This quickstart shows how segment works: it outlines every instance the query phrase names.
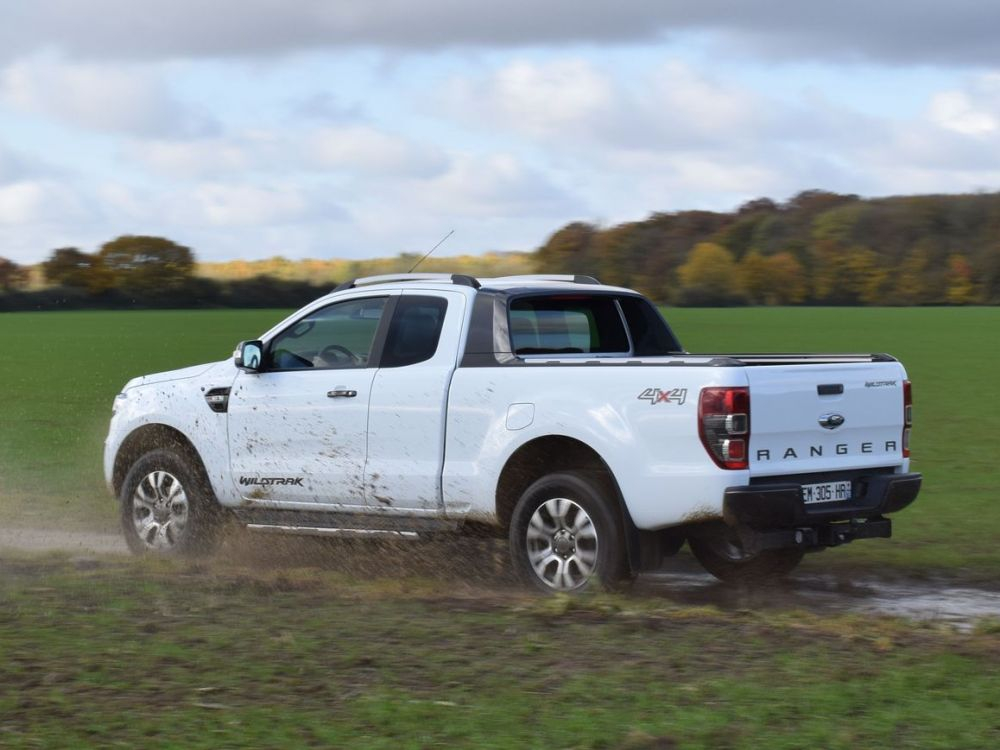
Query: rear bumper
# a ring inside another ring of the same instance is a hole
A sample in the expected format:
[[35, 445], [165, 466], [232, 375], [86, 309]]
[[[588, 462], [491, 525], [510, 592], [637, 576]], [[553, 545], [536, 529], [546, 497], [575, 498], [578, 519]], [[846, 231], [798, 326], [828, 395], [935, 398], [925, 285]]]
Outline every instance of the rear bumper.
[[737, 529], [747, 551], [796, 546], [811, 548], [836, 546], [861, 538], [886, 538], [891, 536], [891, 521], [883, 516], [906, 507], [914, 501], [920, 489], [922, 477], [919, 473], [865, 475], [853, 479], [853, 497], [850, 501], [807, 504], [802, 503], [802, 485], [798, 483], [763, 484], [728, 488], [724, 494], [723, 517], [726, 524]]
[[903, 509], [914, 501], [920, 489], [922, 477], [919, 473], [883, 474], [859, 477], [853, 480], [853, 499], [848, 501], [808, 504], [802, 502], [802, 485], [798, 483], [777, 483], [728, 488], [725, 492], [723, 504], [723, 518], [729, 526], [745, 526], [755, 529], [790, 528], [881, 516]]

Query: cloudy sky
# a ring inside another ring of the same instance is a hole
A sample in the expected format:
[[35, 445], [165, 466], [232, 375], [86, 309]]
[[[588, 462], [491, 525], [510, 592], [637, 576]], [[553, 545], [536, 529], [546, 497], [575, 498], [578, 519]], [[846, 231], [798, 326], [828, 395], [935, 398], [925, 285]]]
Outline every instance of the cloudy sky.
[[202, 260], [271, 257], [371, 257], [426, 250], [451, 229], [457, 230], [440, 254], [535, 248], [558, 226], [577, 219], [606, 224], [687, 208], [730, 209], [758, 195], [784, 199], [803, 189], [818, 188], [869, 195], [1000, 189], [1000, 4], [986, 0], [789, 2], [630, 0], [420, 0], [182, 0], [153, 4], [122, 0], [37, 0], [5, 6], [0, 27], [0, 256], [33, 263], [66, 244], [90, 250], [123, 233], [160, 234], [192, 246]]

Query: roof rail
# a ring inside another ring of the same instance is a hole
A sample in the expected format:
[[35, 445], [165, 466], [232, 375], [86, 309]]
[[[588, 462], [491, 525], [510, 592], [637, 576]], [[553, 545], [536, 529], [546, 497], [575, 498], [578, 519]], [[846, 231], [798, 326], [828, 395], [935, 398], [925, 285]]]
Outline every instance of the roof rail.
[[594, 277], [588, 275], [554, 274], [530, 274], [526, 275], [514, 275], [489, 279], [493, 282], [507, 282], [507, 283], [520, 281], [531, 282], [566, 282], [580, 284], [601, 285], [600, 281]]
[[339, 284], [333, 291], [337, 292], [355, 288], [361, 286], [366, 286], [379, 284], [421, 281], [428, 281], [440, 283], [450, 283], [463, 286], [468, 286], [476, 289], [480, 288], [480, 283], [474, 277], [461, 274], [431, 273], [402, 273], [398, 274], [388, 274], [357, 278]]
[[[480, 289], [481, 285], [479, 280], [469, 275], [440, 273], [402, 273], [362, 277], [343, 282], [333, 289], [334, 293], [358, 287], [389, 283], [416, 282], [422, 281], [427, 282], [448, 283]], [[488, 279], [488, 282], [503, 282], [507, 283], [524, 282], [559, 282], [592, 285], [602, 285], [599, 280], [589, 275], [553, 274], [528, 274], [526, 275], [513, 275]]]

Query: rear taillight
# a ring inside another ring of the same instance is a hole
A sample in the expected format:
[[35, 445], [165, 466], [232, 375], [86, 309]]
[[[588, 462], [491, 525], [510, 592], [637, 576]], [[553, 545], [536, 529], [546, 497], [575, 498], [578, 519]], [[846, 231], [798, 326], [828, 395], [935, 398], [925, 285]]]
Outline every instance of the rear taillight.
[[702, 389], [699, 401], [699, 435], [706, 450], [717, 465], [725, 469], [736, 470], [748, 468], [748, 448], [750, 437], [750, 398], [749, 389], [745, 387], [712, 387]]
[[912, 388], [910, 380], [903, 380], [903, 393], [904, 415], [902, 438], [902, 453], [904, 458], [910, 456], [910, 436], [912, 424]]

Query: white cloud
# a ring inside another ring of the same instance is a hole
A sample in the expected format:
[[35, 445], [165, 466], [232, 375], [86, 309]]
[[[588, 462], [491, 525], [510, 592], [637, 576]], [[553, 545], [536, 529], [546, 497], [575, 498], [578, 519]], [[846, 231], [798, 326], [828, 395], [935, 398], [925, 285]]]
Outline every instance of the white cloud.
[[347, 126], [322, 128], [307, 134], [302, 140], [304, 144], [303, 157], [306, 162], [325, 169], [355, 171], [363, 173], [396, 176], [430, 177], [447, 169], [448, 159], [440, 149], [426, 144], [422, 144], [363, 125], [345, 125]]
[[259, 159], [259, 153], [248, 151], [244, 144], [234, 139], [216, 137], [204, 139], [188, 140], [146, 139], [134, 140], [126, 144], [123, 149], [127, 158], [155, 172], [178, 178], [190, 178], [209, 177], [247, 170]]
[[443, 97], [451, 114], [487, 127], [500, 125], [558, 148], [573, 142], [625, 150], [657, 150], [667, 148], [693, 148], [722, 141], [760, 137], [775, 125], [774, 109], [788, 109], [737, 88], [719, 83], [674, 60], [634, 81], [615, 78], [583, 60], [558, 60], [541, 64], [520, 59], [483, 78], [459, 77], [451, 83]]
[[484, 158], [476, 158], [465, 155], [456, 157], [449, 171], [437, 177], [412, 183], [403, 190], [405, 198], [413, 205], [423, 206], [441, 216], [515, 217], [544, 215], [551, 216], [564, 215], [570, 211], [582, 209], [582, 204], [566, 191], [558, 187], [546, 176], [525, 166], [513, 157], [502, 153]]
[[159, 77], [150, 70], [104, 64], [65, 63], [47, 55], [15, 61], [0, 72], [0, 101], [20, 111], [60, 120], [74, 126], [100, 131], [121, 132], [148, 135], [205, 131], [211, 127], [209, 122], [185, 112]]
[[533, 135], [547, 137], [573, 136], [576, 129], [607, 117], [613, 112], [617, 97], [610, 80], [585, 61], [576, 58], [545, 63], [534, 63], [527, 60], [518, 60], [500, 69], [486, 79], [459, 78], [453, 81], [446, 96], [455, 114], [477, 117], [481, 122], [494, 123], [499, 119], [505, 126]]
[[930, 121], [942, 128], [967, 136], [987, 136], [997, 134], [1000, 129], [1000, 72], [980, 76], [967, 83], [965, 89], [942, 91], [933, 96], [928, 107], [928, 116]]
[[75, 190], [65, 185], [46, 180], [27, 180], [0, 186], [0, 224], [19, 225], [47, 222], [69, 224], [87, 217], [88, 213], [83, 201]]
[[431, 177], [443, 173], [449, 166], [449, 157], [443, 150], [431, 144], [421, 143], [365, 124], [280, 130], [257, 130], [199, 139], [131, 139], [123, 145], [123, 154], [131, 162], [153, 172], [177, 179], [221, 179], [241, 175], [245, 177], [259, 171], [276, 175], [301, 174], [336, 174], [356, 179], [375, 178]]
[[176, 196], [173, 200], [173, 206], [182, 216], [203, 221], [217, 227], [242, 226], [257, 226], [295, 222], [313, 218], [336, 218], [343, 213], [324, 197], [310, 194], [298, 187], [264, 187], [240, 184], [208, 183], [197, 186], [191, 193], [184, 196]]
[[737, 86], [724, 84], [678, 61], [670, 61], [654, 71], [653, 80], [646, 90], [632, 96], [633, 106], [644, 118], [652, 123], [650, 129], [660, 132], [665, 142], [701, 142], [709, 140], [756, 137], [764, 133], [776, 123], [770, 113], [788, 114], [787, 106]]

